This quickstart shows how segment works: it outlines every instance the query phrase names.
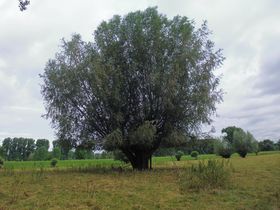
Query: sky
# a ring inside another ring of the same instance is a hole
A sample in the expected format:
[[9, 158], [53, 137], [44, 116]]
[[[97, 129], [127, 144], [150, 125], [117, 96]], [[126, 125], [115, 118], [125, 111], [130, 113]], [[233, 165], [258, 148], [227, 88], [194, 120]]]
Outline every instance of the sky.
[[93, 41], [93, 33], [102, 20], [108, 20], [115, 14], [124, 15], [132, 11], [143, 10], [151, 6], [157, 6], [159, 12], [165, 14], [171, 18], [176, 15], [186, 16], [195, 21], [196, 27], [200, 26], [204, 20], [207, 20], [209, 29], [213, 32], [210, 39], [214, 41], [216, 49], [223, 48], [223, 54], [226, 58], [222, 66], [214, 73], [221, 76], [220, 88], [224, 91], [223, 102], [217, 105], [217, 111], [212, 124], [216, 131], [213, 135], [220, 136], [221, 129], [233, 125], [249, 131], [259, 140], [268, 138], [274, 140], [280, 139], [280, 13], [280, 0], [274, 0], [191, 0], [141, 0], [105, 0], [101, 1], [87, 0], [78, 1], [72, 0], [32, 0], [26, 11], [21, 12], [18, 7], [18, 0], [0, 0], [0, 141], [7, 137], [30, 137], [36, 139], [40, 138], [55, 139], [55, 132], [52, 128], [49, 120], [42, 117], [45, 112], [43, 100], [40, 91], [40, 85], [42, 81], [38, 75], [44, 73], [44, 68], [48, 59], [53, 58], [59, 47], [62, 38], [69, 39], [73, 33], [79, 33], [85, 41]]

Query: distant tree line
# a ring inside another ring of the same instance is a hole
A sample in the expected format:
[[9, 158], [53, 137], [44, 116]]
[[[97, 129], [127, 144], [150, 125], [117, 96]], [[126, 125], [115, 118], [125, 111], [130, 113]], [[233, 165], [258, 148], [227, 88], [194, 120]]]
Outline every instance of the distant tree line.
[[[35, 140], [31, 138], [25, 138], [21, 137], [17, 138], [12, 138], [8, 137], [10, 138], [5, 138], [0, 146], [0, 156], [6, 160], [12, 161], [43, 160], [49, 160], [55, 158], [59, 160], [74, 159], [89, 159], [110, 158], [114, 158], [118, 160], [126, 160], [125, 157], [120, 151], [112, 152], [102, 151], [98, 153], [94, 153], [94, 145], [89, 144], [85, 144], [81, 145], [74, 150], [71, 148], [74, 148], [66, 143], [70, 141], [66, 141], [62, 139], [53, 141], [53, 148], [49, 152], [50, 144], [49, 140], [45, 139], [39, 139]], [[215, 153], [214, 147], [217, 139], [209, 137], [203, 139], [199, 139], [195, 137], [191, 137], [182, 147], [162, 147], [157, 150], [154, 154], [154, 156], [166, 156], [175, 155], [177, 151], [181, 151], [185, 154], [191, 154], [192, 151], [196, 151], [200, 154], [211, 154]], [[258, 142], [258, 151], [269, 151], [280, 150], [280, 138], [276, 143], [268, 139], [266, 139]]]
[[[188, 140], [184, 146], [179, 147], [159, 148], [154, 154], [154, 156], [166, 156], [175, 155], [177, 151], [181, 151], [185, 153], [183, 154], [190, 155], [192, 151], [196, 151], [200, 154], [214, 154], [215, 152], [215, 144], [217, 143], [218, 139], [214, 138], [208, 138], [200, 139], [193, 137]], [[257, 148], [257, 151], [250, 150], [249, 152], [270, 151], [280, 150], [280, 139], [276, 142], [273, 141], [269, 139], [267, 139], [260, 141], [256, 142], [258, 146], [254, 145], [254, 148]], [[236, 144], [235, 147], [237, 146]]]
[[53, 146], [51, 151], [49, 151], [50, 147], [50, 141], [46, 139], [39, 139], [35, 140], [31, 138], [25, 138], [21, 137], [17, 138], [18, 137], [12, 138], [8, 137], [3, 140], [0, 146], [0, 156], [6, 160], [11, 161], [25, 161], [29, 160], [34, 161], [51, 160], [53, 157], [59, 160], [64, 159], [78, 159], [109, 158], [113, 158], [113, 152], [102, 152], [95, 154], [93, 150], [95, 148], [90, 143], [86, 144], [86, 143], [80, 145], [74, 150], [72, 149], [73, 147], [67, 144], [67, 141], [63, 140], [64, 139], [52, 141]]
[[8, 137], [3, 140], [2, 145], [1, 147], [0, 145], [0, 156], [7, 160], [12, 161], [16, 161], [37, 160], [42, 160], [47, 159], [49, 146], [49, 140], [45, 139], [39, 139], [35, 140], [31, 138], [25, 138], [21, 137], [17, 138], [18, 137], [12, 138]]
[[183, 146], [177, 147], [173, 147], [165, 148], [167, 147], [159, 148], [154, 154], [154, 156], [166, 156], [173, 155], [179, 150], [183, 152], [185, 154], [191, 154], [192, 151], [196, 151], [200, 153], [198, 154], [213, 154], [214, 152], [214, 143], [216, 140], [215, 138], [211, 138], [199, 139], [195, 137], [190, 137]]

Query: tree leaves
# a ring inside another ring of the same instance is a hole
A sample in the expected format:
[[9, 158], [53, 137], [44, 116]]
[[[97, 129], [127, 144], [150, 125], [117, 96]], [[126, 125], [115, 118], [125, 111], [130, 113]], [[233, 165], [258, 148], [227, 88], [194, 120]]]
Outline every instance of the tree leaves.
[[70, 41], [63, 40], [60, 52], [47, 63], [43, 76], [42, 93], [47, 111], [46, 117], [50, 117], [58, 135], [68, 139], [76, 147], [87, 140], [95, 141], [97, 145], [112, 149], [120, 148], [127, 155], [136, 154], [136, 150], [148, 150], [153, 151], [158, 148], [164, 139], [168, 139], [169, 144], [185, 141], [186, 136], [199, 129], [201, 124], [211, 122], [211, 116], [215, 111], [215, 104], [221, 101], [222, 93], [218, 88], [219, 78], [214, 75], [213, 71], [220, 66], [224, 58], [220, 50], [215, 51], [213, 42], [208, 39], [209, 31], [205, 22], [197, 31], [193, 22], [185, 17], [177, 16], [169, 20], [165, 15], [159, 14], [156, 8], [149, 8], [144, 11], [138, 11], [130, 13], [125, 16], [114, 16], [111, 20], [102, 22], [94, 33], [94, 42], [87, 43], [82, 40], [80, 35], [75, 34]]

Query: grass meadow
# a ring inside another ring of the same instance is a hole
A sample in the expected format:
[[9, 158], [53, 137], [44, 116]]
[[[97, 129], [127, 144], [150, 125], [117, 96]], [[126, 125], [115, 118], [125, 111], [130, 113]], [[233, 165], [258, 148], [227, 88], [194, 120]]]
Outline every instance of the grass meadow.
[[228, 184], [225, 188], [216, 188], [197, 191], [187, 190], [182, 191], [181, 186], [182, 175], [186, 169], [200, 161], [211, 159], [221, 159], [214, 155], [200, 155], [197, 161], [187, 155], [177, 162], [174, 157], [153, 157], [154, 170], [140, 172], [132, 170], [129, 165], [109, 159], [87, 160], [74, 160], [60, 161], [55, 169], [50, 167], [50, 161], [30, 162], [5, 162], [4, 168], [0, 170], [0, 210], [21, 209], [36, 209], [40, 210], [49, 209], [216, 209], [258, 209], [263, 210], [267, 209], [276, 210], [280, 209], [280, 152], [269, 153], [251, 154], [245, 158], [241, 158], [235, 155], [229, 160], [233, 170]]

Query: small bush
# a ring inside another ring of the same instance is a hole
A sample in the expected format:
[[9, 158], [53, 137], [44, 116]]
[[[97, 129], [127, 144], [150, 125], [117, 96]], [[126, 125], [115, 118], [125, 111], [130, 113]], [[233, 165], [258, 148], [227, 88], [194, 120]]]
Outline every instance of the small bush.
[[52, 159], [50, 165], [51, 163], [51, 167], [55, 167], [57, 165], [58, 161], [56, 158], [54, 158]]
[[0, 157], [0, 168], [3, 168], [4, 164], [4, 159]]
[[198, 158], [199, 152], [195, 151], [192, 151], [190, 155], [192, 155], [190, 156], [196, 159]]
[[214, 145], [214, 149], [216, 154], [223, 157], [224, 158], [230, 158], [233, 153], [233, 149], [230, 143], [229, 143], [225, 140], [217, 140]]
[[180, 161], [181, 157], [185, 154], [181, 151], [177, 151], [175, 155], [176, 160], [179, 161]]
[[181, 191], [185, 191], [189, 189], [197, 191], [202, 190], [204, 190], [222, 188], [226, 187], [229, 184], [230, 180], [230, 172], [232, 171], [232, 167], [229, 161], [211, 160], [207, 160], [209, 161], [200, 161], [197, 165], [193, 165], [185, 170], [183, 174], [182, 174], [180, 178], [181, 184]]

